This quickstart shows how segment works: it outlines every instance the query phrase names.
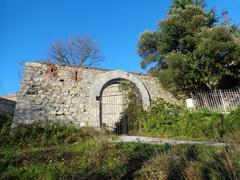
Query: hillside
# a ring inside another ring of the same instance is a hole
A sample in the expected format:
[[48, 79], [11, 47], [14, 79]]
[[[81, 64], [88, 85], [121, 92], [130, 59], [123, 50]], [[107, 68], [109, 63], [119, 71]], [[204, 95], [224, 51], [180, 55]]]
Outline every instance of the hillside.
[[181, 145], [171, 146], [167, 144], [163, 145], [149, 145], [138, 143], [112, 143], [107, 140], [117, 137], [111, 135], [106, 132], [101, 132], [88, 128], [77, 129], [73, 127], [55, 126], [42, 126], [38, 124], [30, 126], [22, 126], [12, 129], [10, 128], [11, 122], [11, 117], [7, 117], [1, 116], [0, 147], [0, 179], [191, 179], [195, 178], [200, 179], [236, 179], [240, 178], [240, 151], [235, 145], [227, 148], [219, 147], [211, 147], [203, 145]]

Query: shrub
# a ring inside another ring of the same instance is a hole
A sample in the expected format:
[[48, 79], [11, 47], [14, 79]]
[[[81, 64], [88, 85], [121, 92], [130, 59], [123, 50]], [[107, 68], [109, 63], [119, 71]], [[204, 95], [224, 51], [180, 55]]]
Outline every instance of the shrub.
[[223, 115], [220, 113], [215, 112], [211, 112], [207, 110], [203, 110], [199, 111], [191, 112], [186, 112], [182, 117], [180, 122], [179, 120], [179, 129], [180, 127], [182, 133], [178, 134], [189, 138], [205, 138], [221, 140], [224, 134]]
[[19, 125], [15, 128], [11, 128], [12, 120], [11, 116], [6, 120], [1, 120], [0, 139], [0, 146], [18, 146], [22, 147], [29, 146], [36, 146], [56, 145], [65, 143], [69, 143], [68, 144], [95, 138], [95, 137], [99, 137], [103, 135], [103, 132], [98, 131], [92, 128], [78, 128], [68, 125], [59, 125], [55, 124], [51, 125], [44, 125], [39, 123], [28, 125]]
[[149, 110], [145, 112], [141, 118], [140, 116], [141, 125], [141, 129], [139, 130], [144, 133], [148, 132], [148, 133], [156, 135], [163, 135], [168, 136], [172, 134], [173, 132], [177, 134], [178, 129], [176, 126], [180, 116], [184, 111], [184, 109], [176, 105], [166, 102], [163, 100], [159, 99], [159, 100], [155, 102]]
[[82, 128], [78, 129], [74, 127], [70, 126], [56, 125], [51, 125], [43, 126], [39, 124], [34, 124], [32, 125], [21, 125], [13, 129], [12, 130], [10, 134], [10, 143], [15, 144], [22, 145], [26, 145], [30, 144], [35, 145], [35, 144], [48, 145], [57, 145], [63, 143], [73, 143], [84, 140], [91, 139], [101, 134], [97, 131], [91, 128]]
[[240, 105], [237, 109], [231, 112], [229, 113], [231, 114], [226, 115], [225, 120], [224, 118], [225, 130], [228, 136], [229, 137], [239, 141], [240, 133]]
[[[233, 137], [233, 133], [238, 138], [240, 134], [240, 107], [234, 111], [229, 114], [224, 114], [217, 112], [213, 112], [206, 110], [189, 111], [184, 108], [164, 101], [159, 99], [151, 106], [149, 110], [138, 113], [138, 110], [135, 111], [138, 115], [134, 122], [138, 122], [138, 125], [134, 127], [132, 133], [138, 134], [159, 136], [164, 137], [174, 138], [195, 139], [209, 139], [221, 141], [223, 140], [227, 140], [227, 137]], [[132, 108], [130, 114], [134, 114], [134, 108]]]

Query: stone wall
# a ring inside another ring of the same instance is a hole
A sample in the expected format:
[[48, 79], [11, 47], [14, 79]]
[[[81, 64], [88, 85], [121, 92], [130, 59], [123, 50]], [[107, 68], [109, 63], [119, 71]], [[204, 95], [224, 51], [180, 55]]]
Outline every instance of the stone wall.
[[171, 94], [163, 89], [156, 78], [150, 76], [127, 72], [118, 70], [112, 71], [101, 69], [83, 68], [79, 68], [62, 65], [57, 65], [45, 63], [40, 63], [35, 62], [33, 63], [25, 63], [25, 71], [18, 97], [13, 123], [14, 126], [18, 124], [30, 124], [37, 121], [41, 121], [51, 123], [71, 123], [74, 125], [79, 127], [84, 126], [89, 126], [100, 127], [100, 114], [99, 98], [101, 90], [106, 82], [112, 79], [120, 78], [128, 80], [134, 83], [141, 93], [145, 109], [149, 106], [152, 101], [160, 97], [169, 101], [175, 101]]
[[14, 114], [15, 104], [16, 106], [16, 101], [11, 100], [1, 97], [0, 98], [0, 114], [5, 115], [12, 115]]

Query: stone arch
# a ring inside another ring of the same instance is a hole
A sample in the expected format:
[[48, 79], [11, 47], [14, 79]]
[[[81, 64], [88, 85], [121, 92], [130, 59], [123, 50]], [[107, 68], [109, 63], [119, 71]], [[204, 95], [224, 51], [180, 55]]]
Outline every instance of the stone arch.
[[150, 105], [150, 98], [148, 90], [140, 80], [132, 74], [129, 73], [125, 71], [120, 70], [116, 70], [114, 71], [110, 71], [96, 76], [91, 88], [90, 95], [90, 110], [89, 115], [90, 121], [94, 121], [96, 123], [94, 123], [96, 127], [100, 127], [100, 102], [99, 102], [102, 89], [106, 83], [112, 80], [117, 79], [123, 79], [132, 82], [138, 90], [141, 96], [143, 109], [146, 110]]

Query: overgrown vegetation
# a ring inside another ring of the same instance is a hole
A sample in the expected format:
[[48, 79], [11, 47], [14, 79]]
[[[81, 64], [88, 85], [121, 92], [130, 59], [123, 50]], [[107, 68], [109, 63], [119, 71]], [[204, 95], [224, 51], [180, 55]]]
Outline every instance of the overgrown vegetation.
[[126, 124], [127, 122], [128, 126], [128, 132], [135, 129], [139, 127], [139, 124], [137, 120], [140, 114], [141, 115], [143, 111], [142, 103], [142, 99], [139, 91], [134, 84], [128, 81], [121, 81], [120, 86], [121, 90], [123, 93], [125, 98], [124, 99], [125, 102], [124, 105], [125, 108], [121, 114], [120, 123], [122, 122]]
[[176, 96], [184, 95], [188, 96], [191, 92], [195, 92], [201, 90], [206, 90], [220, 88], [230, 88], [234, 87], [240, 83], [240, 76], [239, 72], [240, 60], [240, 30], [238, 26], [231, 23], [225, 11], [224, 19], [223, 21], [221, 16], [218, 17], [214, 9], [208, 10], [204, 1], [192, 0], [174, 0], [173, 4], [168, 13], [166, 19], [162, 20], [158, 23], [158, 29], [154, 31], [146, 31], [141, 34], [138, 45], [138, 53], [142, 59], [141, 64], [144, 69], [150, 65], [151, 65], [151, 72], [158, 77], [164, 86]]
[[[138, 114], [133, 117], [137, 117], [134, 121], [135, 124], [137, 124], [131, 132], [131, 133], [136, 134], [152, 135], [157, 136], [171, 138], [189, 139], [193, 139], [223, 141], [227, 141], [230, 139], [235, 139], [240, 136], [240, 107], [234, 111], [229, 114], [224, 114], [217, 112], [212, 112], [207, 110], [195, 111], [189, 111], [183, 107], [172, 104], [160, 99], [154, 103], [148, 111], [139, 111], [137, 107], [134, 108], [135, 104], [128, 108], [132, 111], [127, 110], [125, 113], [130, 112], [129, 114]], [[133, 110], [136, 109], [136, 111]]]
[[2, 126], [0, 133], [0, 142], [1, 146], [14, 146], [27, 147], [44, 146], [64, 144], [70, 144], [85, 141], [97, 137], [101, 138], [101, 136], [105, 136], [102, 133], [91, 128], [78, 129], [74, 127], [69, 126], [57, 125], [50, 125], [44, 126], [40, 124], [24, 125], [20, 125], [16, 128], [11, 129], [11, 121], [8, 121], [0, 126]]
[[223, 149], [219, 150], [203, 146], [183, 146], [179, 147], [174, 147], [166, 153], [156, 154], [143, 164], [142, 168], [137, 172], [137, 179], [190, 179], [226, 179], [238, 179], [240, 171], [240, 163], [239, 159], [240, 157], [240, 153], [239, 149], [229, 150], [231, 151], [227, 152]]
[[[108, 135], [102, 132], [89, 128], [77, 129], [73, 127], [69, 127], [53, 125], [49, 126], [42, 126], [38, 124], [26, 126], [21, 126], [11, 129], [11, 117], [1, 116], [0, 121], [0, 135], [0, 179], [180, 179], [236, 179], [240, 178], [240, 150], [231, 146], [227, 147], [216, 147], [185, 145], [178, 146], [162, 145], [149, 145], [138, 143], [114, 143], [107, 141]], [[178, 115], [185, 111], [181, 108], [177, 107], [167, 103], [159, 102], [149, 111], [156, 116], [160, 116], [160, 123], [164, 122], [161, 118], [170, 117], [165, 127], [171, 127], [170, 123], [174, 124]], [[231, 131], [240, 131], [237, 129], [239, 121], [232, 123], [234, 118], [238, 118], [239, 109], [227, 116], [229, 122], [227, 127], [230, 127]], [[159, 107], [164, 108], [161, 112], [157, 110]], [[158, 120], [155, 119], [153, 124]], [[207, 116], [203, 113], [203, 117]], [[156, 127], [152, 125], [151, 128]]]

